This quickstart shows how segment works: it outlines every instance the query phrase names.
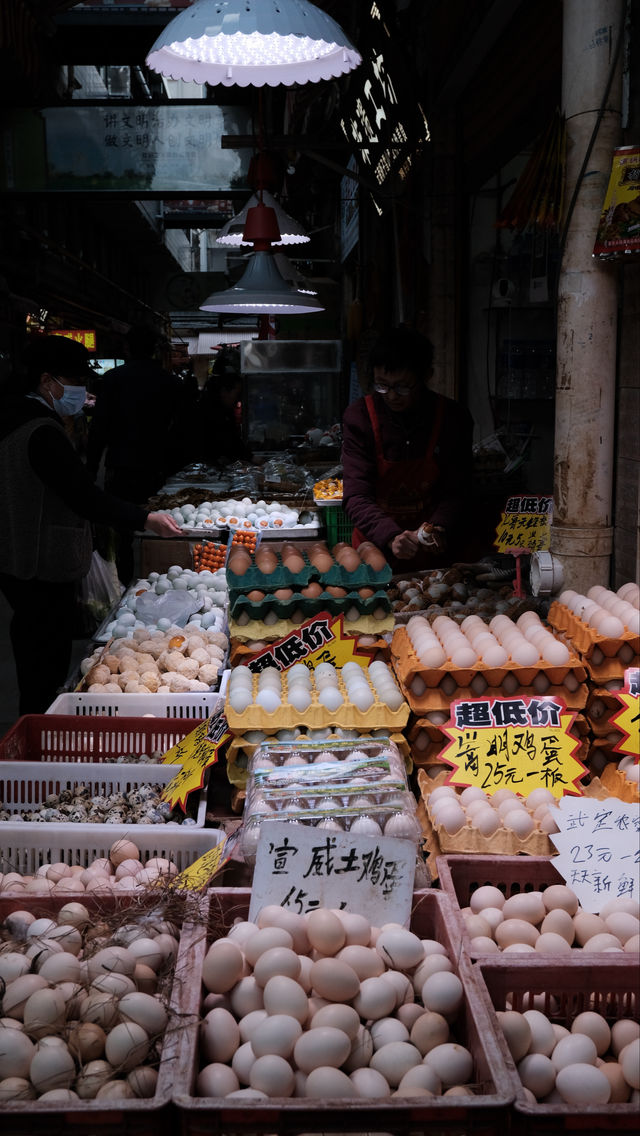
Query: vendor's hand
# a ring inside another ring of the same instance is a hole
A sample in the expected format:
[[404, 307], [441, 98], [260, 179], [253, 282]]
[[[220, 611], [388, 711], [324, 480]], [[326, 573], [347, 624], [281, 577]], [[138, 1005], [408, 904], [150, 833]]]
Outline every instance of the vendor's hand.
[[419, 548], [416, 533], [411, 531], [404, 531], [393, 538], [389, 545], [392, 555], [398, 559], [412, 559], [416, 554]]
[[153, 512], [148, 514], [145, 526], [145, 530], [152, 531], [157, 535], [163, 537], [183, 536], [181, 528], [170, 514], [165, 512]]
[[442, 554], [446, 548], [447, 543], [445, 530], [440, 526], [425, 522], [416, 532], [418, 543], [425, 548], [431, 553], [436, 554]]

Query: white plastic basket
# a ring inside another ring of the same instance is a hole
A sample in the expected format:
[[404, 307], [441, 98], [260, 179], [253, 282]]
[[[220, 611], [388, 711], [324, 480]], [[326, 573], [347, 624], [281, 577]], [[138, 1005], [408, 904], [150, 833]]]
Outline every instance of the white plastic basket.
[[[141, 785], [168, 785], [181, 769], [182, 765], [161, 765], [120, 764], [109, 762], [64, 762], [2, 761], [0, 765], [0, 801], [7, 812], [14, 813], [40, 805], [49, 796], [80, 784], [90, 786], [92, 796], [127, 792]], [[123, 825], [107, 825], [65, 822], [16, 821], [24, 828], [35, 827], [49, 830], [55, 822], [57, 827], [79, 829], [105, 827], [112, 832], [117, 828], [136, 831], [149, 826], [130, 823]], [[198, 796], [196, 823], [188, 827], [204, 827], [206, 810], [206, 794], [202, 792]], [[0, 822], [0, 843], [4, 846], [3, 836], [5, 825], [13, 822]]]
[[97, 858], [106, 858], [113, 843], [125, 836], [132, 840], [138, 848], [143, 863], [154, 857], [170, 859], [181, 872], [224, 839], [223, 830], [191, 827], [185, 828], [169, 825], [139, 826], [118, 826], [91, 824], [40, 824], [7, 822], [0, 825], [1, 870], [33, 875], [42, 864], [58, 862], [86, 867]]
[[104, 694], [77, 692], [66, 692], [57, 696], [45, 713], [49, 714], [85, 716], [136, 717], [154, 716], [161, 717], [199, 720], [209, 717], [224, 701], [224, 695], [220, 693], [152, 694]]

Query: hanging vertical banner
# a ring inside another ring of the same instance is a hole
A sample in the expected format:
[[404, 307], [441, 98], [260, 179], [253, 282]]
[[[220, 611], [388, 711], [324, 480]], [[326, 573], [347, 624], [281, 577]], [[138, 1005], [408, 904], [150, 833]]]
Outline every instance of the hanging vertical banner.
[[640, 146], [623, 146], [613, 150], [612, 169], [605, 197], [592, 256], [604, 259], [612, 259], [640, 254]]

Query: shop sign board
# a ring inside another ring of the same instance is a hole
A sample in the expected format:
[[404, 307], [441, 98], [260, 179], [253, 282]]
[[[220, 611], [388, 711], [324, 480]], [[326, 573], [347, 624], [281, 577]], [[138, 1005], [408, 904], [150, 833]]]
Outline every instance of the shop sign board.
[[581, 905], [587, 911], [598, 913], [606, 903], [619, 898], [627, 898], [637, 901], [640, 891], [640, 805], [621, 801], [617, 797], [604, 800], [567, 797], [560, 801], [558, 810], [554, 814], [559, 831], [549, 836], [559, 853], [552, 861], [556, 869], [577, 895]]
[[453, 701], [450, 722], [441, 728], [450, 740], [441, 752], [439, 759], [454, 767], [447, 783], [462, 786], [477, 786], [490, 795], [500, 789], [507, 788], [524, 797], [537, 788], [547, 788], [557, 799], [566, 794], [581, 794], [581, 788], [578, 782], [588, 770], [574, 755], [580, 743], [569, 731], [576, 715], [568, 710], [561, 698], [541, 696], [537, 698], [515, 696], [511, 698], [485, 698]]
[[80, 343], [90, 352], [95, 352], [96, 348], [96, 334], [95, 330], [55, 330], [50, 334], [69, 338]]
[[214, 714], [202, 722], [168, 751], [162, 758], [162, 763], [181, 766], [180, 770], [163, 791], [162, 798], [173, 806], [179, 805], [184, 811], [187, 797], [191, 792], [202, 789], [206, 770], [217, 761], [220, 748], [231, 736], [224, 712], [224, 708], [220, 707]]
[[637, 258], [640, 253], [640, 145], [619, 147], [614, 150], [611, 173], [605, 197], [592, 256], [602, 259]]
[[389, 922], [409, 923], [415, 870], [415, 844], [399, 838], [358, 836], [332, 832], [311, 826], [274, 820], [262, 826], [252, 885], [249, 921], [253, 921], [264, 906], [274, 904], [301, 915], [322, 907], [365, 915], [372, 924], [381, 926]]
[[553, 513], [553, 497], [544, 495], [522, 494], [509, 497], [496, 530], [496, 538], [493, 543], [499, 553], [516, 553], [548, 550], [550, 546], [551, 528]]
[[614, 751], [640, 758], [640, 668], [630, 668], [625, 671], [623, 688], [615, 693], [621, 705], [621, 709], [611, 716], [611, 721], [623, 734], [622, 738], [614, 747]]

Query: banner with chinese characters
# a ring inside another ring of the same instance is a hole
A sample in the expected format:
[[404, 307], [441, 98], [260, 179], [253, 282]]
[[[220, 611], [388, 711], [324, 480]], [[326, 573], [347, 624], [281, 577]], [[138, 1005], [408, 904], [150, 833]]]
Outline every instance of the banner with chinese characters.
[[604, 259], [629, 258], [640, 253], [640, 145], [630, 145], [616, 148], [613, 153], [611, 173], [605, 197], [592, 256]]
[[499, 552], [507, 553], [549, 550], [553, 509], [553, 497], [538, 495], [514, 495], [508, 499], [496, 530], [494, 545]]
[[333, 615], [327, 612], [321, 612], [284, 637], [270, 644], [249, 660], [246, 665], [256, 674], [268, 667], [275, 667], [283, 672], [300, 661], [312, 670], [322, 662], [328, 662], [340, 669], [347, 661], [354, 661], [366, 669], [370, 661], [370, 652], [357, 646], [357, 636], [345, 635], [343, 627], [343, 614]]
[[344, 910], [365, 915], [374, 925], [381, 926], [388, 922], [408, 923], [411, 911], [416, 858], [415, 845], [412, 841], [386, 837], [370, 837], [331, 832], [308, 825], [269, 820], [262, 825], [252, 885], [249, 920], [253, 921], [263, 906], [274, 904], [301, 914], [323, 907]]
[[514, 697], [510, 698], [461, 700], [452, 702], [450, 722], [441, 728], [451, 741], [441, 750], [440, 759], [454, 767], [447, 783], [463, 786], [478, 786], [490, 795], [502, 788], [508, 788], [525, 797], [536, 788], [543, 787], [559, 798], [566, 794], [580, 794], [582, 790], [578, 783], [588, 770], [574, 755], [580, 743], [569, 731], [576, 715], [567, 709], [562, 699], [553, 697]]
[[551, 862], [578, 897], [581, 905], [585, 910], [596, 913], [611, 900], [624, 897], [637, 901], [640, 887], [640, 805], [621, 801], [615, 797], [602, 800], [583, 798], [563, 798], [554, 814], [560, 832], [549, 835], [558, 850], [558, 855]]
[[611, 716], [611, 723], [622, 732], [623, 736], [613, 749], [618, 752], [640, 758], [640, 668], [630, 668], [625, 671], [624, 687], [615, 694], [621, 704], [621, 709]]
[[96, 335], [95, 330], [54, 330], [50, 334], [69, 338], [84, 345], [87, 350], [94, 353], [96, 349]]
[[162, 760], [163, 764], [180, 765], [181, 769], [163, 791], [162, 798], [174, 807], [178, 805], [184, 810], [187, 797], [190, 793], [203, 787], [206, 769], [217, 761], [219, 749], [231, 736], [227, 723], [223, 706], [210, 717], [202, 722], [164, 755]]

